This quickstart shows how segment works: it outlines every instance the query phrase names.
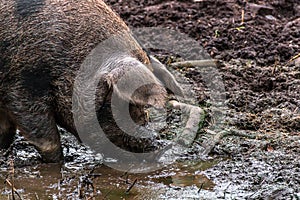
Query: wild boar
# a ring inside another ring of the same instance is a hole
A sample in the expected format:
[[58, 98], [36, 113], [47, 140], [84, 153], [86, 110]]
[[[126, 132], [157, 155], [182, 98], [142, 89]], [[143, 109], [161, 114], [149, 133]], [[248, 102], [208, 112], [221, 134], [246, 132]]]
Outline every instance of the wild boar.
[[[45, 162], [58, 162], [64, 160], [57, 125], [61, 126], [74, 135], [80, 140], [74, 122], [72, 110], [72, 100], [74, 81], [78, 71], [84, 60], [97, 45], [115, 35], [122, 35], [122, 39], [114, 43], [122, 44], [124, 48], [110, 55], [105, 55], [105, 60], [114, 63], [105, 68], [99, 67], [99, 82], [96, 95], [97, 115], [100, 121], [106, 118], [110, 111], [105, 105], [110, 105], [111, 92], [116, 92], [123, 101], [130, 103], [130, 113], [133, 120], [137, 123], [143, 125], [147, 120], [143, 107], [149, 105], [163, 105], [166, 99], [166, 90], [164, 86], [181, 90], [178, 84], [162, 64], [148, 55], [133, 37], [128, 27], [118, 15], [114, 12], [101, 0], [6, 0], [1, 0], [0, 5], [0, 148], [7, 148], [12, 142], [17, 129], [32, 144], [36, 147]], [[149, 80], [154, 84], [137, 89], [133, 96], [128, 96], [126, 89], [135, 80], [126, 80], [126, 87], [118, 90], [117, 81], [127, 69], [133, 69], [134, 76]], [[109, 138], [117, 143], [122, 134], [115, 133], [122, 130], [117, 130], [115, 122], [109, 122], [104, 130], [116, 130], [109, 134]], [[130, 63], [122, 61], [121, 57], [131, 58]]]

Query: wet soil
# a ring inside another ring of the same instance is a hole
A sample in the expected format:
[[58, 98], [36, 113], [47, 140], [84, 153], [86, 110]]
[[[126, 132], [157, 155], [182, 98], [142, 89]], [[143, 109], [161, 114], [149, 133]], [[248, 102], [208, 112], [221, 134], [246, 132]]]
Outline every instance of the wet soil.
[[[216, 144], [204, 162], [200, 157], [201, 142], [206, 138], [211, 136], [210, 127], [214, 120], [212, 113], [216, 108], [210, 104], [210, 94], [203, 79], [201, 69], [195, 67], [179, 68], [169, 67], [170, 70], [179, 72], [192, 84], [195, 95], [195, 102], [207, 111], [206, 121], [193, 147], [175, 163], [155, 172], [147, 174], [128, 174], [124, 177], [123, 173], [96, 164], [101, 162], [101, 156], [96, 156], [86, 147], [77, 143], [73, 137], [61, 130], [66, 164], [62, 166], [41, 165], [39, 156], [34, 149], [27, 144], [22, 137], [18, 136], [12, 151], [2, 155], [0, 162], [0, 199], [6, 199], [11, 194], [9, 184], [2, 184], [6, 178], [10, 176], [10, 160], [14, 155], [15, 177], [16, 187], [25, 199], [39, 198], [44, 199], [85, 199], [94, 195], [95, 199], [296, 199], [300, 198], [300, 58], [290, 60], [300, 54], [300, 2], [296, 0], [272, 0], [268, 1], [252, 0], [246, 4], [238, 0], [203, 0], [199, 1], [185, 0], [164, 1], [160, 0], [106, 0], [131, 27], [162, 27], [180, 31], [192, 38], [214, 59], [218, 60], [216, 66], [225, 88], [223, 94], [226, 98], [223, 107], [220, 111], [225, 116], [221, 126], [216, 130], [231, 128], [245, 136], [226, 136]], [[175, 60], [172, 54], [151, 49], [153, 53], [166, 65]], [[243, 7], [245, 11], [245, 22], [241, 25], [241, 15]], [[162, 131], [163, 137], [168, 138], [173, 136], [167, 131]], [[170, 122], [180, 123], [174, 114]], [[131, 191], [126, 192], [137, 178], [137, 182]]]

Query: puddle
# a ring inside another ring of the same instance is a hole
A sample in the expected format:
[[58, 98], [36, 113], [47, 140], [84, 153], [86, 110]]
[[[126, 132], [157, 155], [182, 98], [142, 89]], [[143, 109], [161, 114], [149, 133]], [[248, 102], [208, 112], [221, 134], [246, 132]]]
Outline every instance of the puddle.
[[176, 163], [175, 165], [170, 166], [166, 169], [159, 171], [159, 173], [154, 175], [149, 175], [149, 177], [153, 182], [157, 183], [161, 183], [167, 186], [174, 187], [196, 186], [196, 187], [209, 190], [214, 189], [212, 188], [216, 185], [204, 175], [200, 174], [200, 172], [210, 168], [214, 165], [221, 161], [219, 160], [214, 160], [216, 161], [198, 162], [200, 161], [196, 162], [189, 161]]
[[[231, 158], [225, 157], [200, 163], [197, 159], [187, 159], [168, 165], [161, 169], [150, 173], [126, 173], [112, 169], [103, 165], [97, 166], [101, 159], [96, 157], [90, 150], [80, 145], [67, 146], [67, 144], [76, 144], [70, 136], [62, 134], [64, 153], [68, 160], [64, 166], [44, 164], [37, 165], [33, 164], [38, 159], [37, 154], [29, 159], [26, 154], [15, 154], [15, 168], [14, 179], [15, 187], [23, 199], [81, 199], [96, 197], [93, 199], [110, 199], [114, 200], [121, 199], [168, 199], [180, 200], [191, 199], [294, 199], [300, 199], [300, 189], [299, 136], [287, 137], [283, 140], [281, 136], [272, 140], [255, 140], [238, 137], [226, 137], [219, 145], [215, 147], [215, 151], [220, 153], [225, 152]], [[11, 193], [11, 189], [8, 184], [4, 184], [6, 178], [12, 181], [9, 175], [9, 158], [2, 158], [0, 168], [0, 200], [7, 200]], [[16, 143], [17, 149], [31, 152], [31, 148], [21, 148], [22, 141]], [[25, 167], [21, 165], [29, 162], [31, 167]]]
[[[221, 160], [216, 161], [202, 162], [181, 162], [170, 165], [160, 170], [146, 174], [129, 174], [115, 170], [105, 166], [101, 165], [92, 170], [82, 169], [77, 169], [76, 166], [69, 165], [68, 168], [64, 166], [46, 164], [42, 164], [35, 167], [16, 168], [14, 178], [14, 186], [23, 199], [74, 199], [93, 197], [97, 199], [109, 199], [113, 200], [122, 199], [153, 199], [153, 195], [157, 198], [168, 190], [178, 190], [181, 188], [187, 188], [191, 187], [200, 190], [211, 190], [216, 185], [204, 175], [200, 174], [200, 172], [211, 167]], [[2, 169], [0, 173], [0, 200], [7, 200], [11, 194], [11, 190], [8, 184], [4, 184], [9, 173], [9, 169]]]

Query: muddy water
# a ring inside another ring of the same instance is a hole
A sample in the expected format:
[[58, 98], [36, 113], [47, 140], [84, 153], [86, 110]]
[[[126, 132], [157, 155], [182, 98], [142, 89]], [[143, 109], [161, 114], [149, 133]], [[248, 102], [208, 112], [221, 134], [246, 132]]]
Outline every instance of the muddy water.
[[38, 154], [19, 136], [14, 144], [15, 148], [11, 153], [14, 157], [14, 177], [10, 169], [10, 163], [11, 157], [1, 153], [0, 166], [0, 200], [7, 200], [11, 194], [11, 187], [3, 182], [7, 179], [14, 184], [16, 189], [23, 199], [88, 199], [92, 197], [96, 199], [151, 199], [155, 200], [164, 199], [212, 199], [289, 199], [296, 200], [300, 199], [300, 136], [289, 136], [280, 134], [266, 139], [250, 139], [233, 136], [224, 138], [214, 149], [215, 156], [204, 162], [197, 158], [193, 160], [193, 156], [197, 153], [191, 151], [190, 157], [184, 158], [157, 171], [145, 174], [128, 174], [100, 165], [102, 158], [96, 155], [86, 147], [76, 143], [76, 139], [68, 134], [62, 134], [62, 140], [66, 162], [63, 166], [57, 165], [41, 164]]
[[[167, 166], [161, 170], [146, 174], [127, 174], [110, 168], [103, 165], [94, 168], [92, 174], [88, 166], [79, 166], [75, 164], [69, 164], [64, 166], [47, 164], [41, 164], [34, 167], [15, 168], [14, 185], [20, 195], [25, 199], [76, 199], [92, 197], [99, 199], [154, 199], [167, 198], [167, 192], [176, 191], [184, 191], [184, 193], [177, 194], [179, 198], [186, 196], [192, 196], [196, 197], [201, 190], [212, 190], [215, 184], [204, 175], [200, 174], [201, 171], [208, 169], [220, 161], [220, 160], [205, 162], [180, 162]], [[11, 194], [11, 190], [8, 184], [3, 184], [5, 180], [10, 172], [6, 169], [2, 169], [0, 175], [0, 182], [1, 192], [0, 199], [8, 199]], [[11, 175], [7, 178], [12, 182]], [[136, 179], [136, 183], [133, 184]], [[129, 190], [132, 185], [133, 187]]]

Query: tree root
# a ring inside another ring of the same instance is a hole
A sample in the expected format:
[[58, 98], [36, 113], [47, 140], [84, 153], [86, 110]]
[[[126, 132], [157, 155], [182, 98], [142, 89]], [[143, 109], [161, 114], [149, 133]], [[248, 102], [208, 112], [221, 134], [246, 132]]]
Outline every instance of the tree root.
[[[191, 147], [195, 140], [197, 133], [199, 129], [203, 128], [203, 124], [205, 117], [205, 112], [202, 108], [195, 106], [179, 102], [175, 100], [172, 100], [168, 102], [170, 106], [175, 109], [181, 109], [183, 113], [188, 114], [188, 119], [184, 128], [181, 134], [177, 136], [174, 140], [174, 142], [185, 148]], [[223, 138], [229, 136], [233, 136], [242, 137], [250, 139], [270, 139], [271, 137], [267, 135], [257, 134], [250, 134], [249, 132], [241, 130], [237, 130], [233, 128], [228, 128], [223, 130], [217, 131], [208, 129], [206, 132], [209, 137], [200, 144], [203, 149], [200, 154], [204, 157], [211, 153], [213, 149], [216, 145], [220, 143]], [[173, 144], [166, 148], [164, 152], [172, 148]]]
[[219, 132], [216, 132], [212, 130], [207, 130], [205, 131], [213, 137], [208, 140], [204, 141], [201, 145], [203, 147], [204, 147], [203, 155], [206, 156], [210, 153], [217, 144], [219, 144], [224, 137], [231, 136], [244, 137], [250, 139], [269, 139], [270, 137], [270, 136], [255, 134], [250, 134], [245, 131], [232, 129], [226, 129]]

